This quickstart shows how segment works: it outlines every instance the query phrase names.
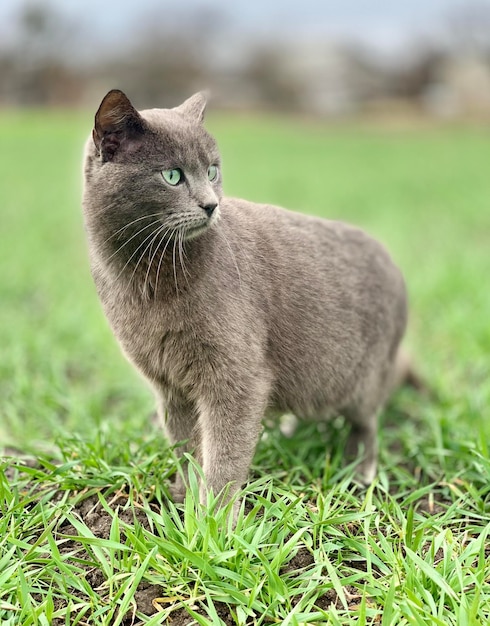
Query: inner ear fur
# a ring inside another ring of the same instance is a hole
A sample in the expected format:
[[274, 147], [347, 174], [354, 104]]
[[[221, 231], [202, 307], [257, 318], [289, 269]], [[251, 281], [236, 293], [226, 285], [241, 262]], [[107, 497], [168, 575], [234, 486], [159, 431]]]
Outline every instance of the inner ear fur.
[[95, 116], [95, 125], [92, 133], [94, 144], [104, 160], [112, 160], [118, 151], [122, 149], [131, 141], [141, 135], [144, 131], [144, 121], [125, 94], [119, 90], [115, 89], [108, 92], [102, 101]]

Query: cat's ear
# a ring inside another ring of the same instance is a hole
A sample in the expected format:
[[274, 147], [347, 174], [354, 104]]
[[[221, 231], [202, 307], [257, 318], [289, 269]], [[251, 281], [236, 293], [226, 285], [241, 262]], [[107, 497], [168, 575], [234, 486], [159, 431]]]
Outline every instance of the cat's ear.
[[104, 160], [112, 160], [118, 151], [122, 150], [140, 138], [144, 131], [144, 122], [142, 118], [122, 91], [113, 89], [103, 99], [95, 116], [95, 125], [92, 133], [94, 144]]
[[181, 114], [198, 122], [202, 123], [204, 119], [204, 115], [207, 101], [207, 96], [205, 92], [198, 92], [186, 100], [180, 106], [175, 109], [181, 113]]

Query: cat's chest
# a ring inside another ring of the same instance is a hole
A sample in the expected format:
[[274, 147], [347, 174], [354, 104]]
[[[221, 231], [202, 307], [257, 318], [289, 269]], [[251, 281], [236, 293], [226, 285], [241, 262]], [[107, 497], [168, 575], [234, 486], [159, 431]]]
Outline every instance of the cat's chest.
[[192, 352], [198, 350], [200, 339], [198, 329], [202, 327], [202, 322], [185, 313], [186, 303], [181, 299], [176, 303], [134, 301], [115, 295], [103, 302], [106, 315], [126, 357], [150, 380], [162, 384], [169, 383], [180, 386], [184, 383], [189, 362], [193, 360]]

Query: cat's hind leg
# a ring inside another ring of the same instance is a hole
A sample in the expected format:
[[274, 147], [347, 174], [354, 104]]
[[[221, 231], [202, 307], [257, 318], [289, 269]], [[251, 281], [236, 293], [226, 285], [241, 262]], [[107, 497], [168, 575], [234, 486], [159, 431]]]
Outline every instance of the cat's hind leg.
[[356, 477], [363, 485], [367, 485], [371, 484], [375, 477], [377, 472], [377, 458], [378, 454], [377, 433], [377, 412], [367, 414], [363, 414], [357, 411], [351, 411], [345, 414], [351, 425], [351, 430], [346, 444], [345, 453], [347, 460], [351, 461], [360, 460], [356, 468]]

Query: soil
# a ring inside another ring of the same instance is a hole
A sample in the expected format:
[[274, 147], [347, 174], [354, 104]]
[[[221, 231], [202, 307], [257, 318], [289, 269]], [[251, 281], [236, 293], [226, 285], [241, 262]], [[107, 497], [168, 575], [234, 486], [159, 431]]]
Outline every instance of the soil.
[[[92, 495], [83, 500], [72, 509], [72, 513], [79, 517], [97, 538], [109, 539], [112, 522], [112, 517], [102, 506], [96, 495]], [[164, 589], [156, 585], [151, 585], [142, 581], [135, 592], [136, 610], [145, 615], [153, 615], [159, 611], [152, 602], [164, 594]], [[144, 512], [137, 509], [122, 509], [123, 505], [127, 503], [127, 497], [124, 493], [112, 499], [110, 503], [112, 507], [117, 513], [120, 520], [132, 525], [136, 519], [145, 528], [149, 529], [148, 520]], [[102, 571], [96, 568], [86, 566], [82, 563], [78, 563], [78, 567], [85, 571], [85, 579], [93, 590], [98, 590], [104, 587], [105, 577]], [[60, 546], [60, 553], [65, 554], [83, 551], [83, 546], [74, 539], [68, 539]], [[58, 533], [64, 536], [76, 537], [78, 533], [75, 527], [69, 523], [65, 523], [59, 528]], [[123, 626], [136, 626], [138, 622], [134, 617], [134, 611], [132, 610], [124, 617]], [[64, 626], [66, 623], [65, 619], [54, 619], [51, 626]], [[62, 608], [62, 603], [58, 602], [55, 609]], [[78, 595], [74, 589], [73, 595]]]
[[[59, 543], [61, 555], [72, 554], [77, 560], [77, 566], [83, 573], [84, 578], [91, 588], [100, 592], [104, 590], [105, 576], [101, 570], [84, 564], [84, 547], [77, 539], [78, 534], [76, 528], [66, 521], [58, 528], [59, 539], [65, 538]], [[79, 501], [72, 509], [72, 514], [81, 519], [97, 538], [109, 539], [114, 517], [102, 507], [97, 495], [91, 495]], [[136, 611], [147, 616], [155, 615], [159, 610], [158, 599], [165, 595], [165, 591], [162, 587], [142, 581], [139, 585], [135, 594], [136, 608], [131, 610], [122, 621], [122, 626], [137, 626], [141, 623], [136, 616]], [[128, 497], [126, 493], [118, 493], [109, 500], [109, 504], [113, 511], [117, 511], [120, 520], [132, 526], [136, 519], [145, 529], [151, 529], [145, 512], [135, 507], [127, 507]], [[343, 606], [342, 602], [335, 590], [331, 589], [317, 599], [316, 606], [320, 609], [326, 610], [332, 605], [339, 609], [348, 608], [355, 611], [361, 600], [357, 588], [348, 585], [343, 590], [347, 603], [347, 607]], [[281, 576], [293, 577], [313, 566], [315, 562], [314, 555], [303, 546], [280, 571]], [[437, 494], [420, 500], [417, 504], [419, 510], [431, 514], [442, 511], [444, 502], [441, 494]], [[177, 608], [165, 622], [171, 626], [186, 626], [197, 623], [184, 608]], [[236, 623], [228, 605], [215, 601], [214, 606], [224, 624], [232, 626]], [[365, 563], [361, 560], [348, 563], [351, 567], [365, 572]], [[7, 480], [14, 480], [16, 469], [7, 468], [6, 473]], [[66, 619], [54, 619], [51, 626], [65, 626]], [[191, 609], [199, 615], [207, 616], [202, 608], [197, 605]], [[35, 467], [35, 459], [23, 459], [23, 464]], [[64, 600], [57, 600], [55, 604], [56, 609], [65, 607]], [[62, 497], [61, 491], [54, 495], [53, 502]], [[355, 535], [358, 529], [354, 525], [348, 529]], [[72, 590], [73, 595], [77, 596], [77, 590]], [[88, 623], [91, 617], [87, 614]]]
[[[101, 505], [96, 495], [88, 497], [75, 506], [71, 512], [81, 519], [96, 537], [108, 539], [110, 535], [112, 517]], [[165, 595], [164, 588], [141, 581], [135, 594], [136, 608], [127, 613], [123, 621], [123, 626], [137, 626], [141, 623], [135, 615], [136, 611], [148, 616], [156, 614], [159, 609], [158, 599]], [[137, 509], [124, 509], [123, 505], [127, 502], [127, 496], [123, 494], [112, 499], [111, 507], [116, 510], [121, 521], [132, 524], [136, 518], [143, 527], [149, 528], [147, 517], [144, 512]], [[281, 575], [295, 576], [295, 573], [310, 567], [315, 563], [313, 554], [306, 548], [302, 547], [298, 551], [281, 571]], [[84, 578], [94, 590], [102, 590], [106, 579], [101, 570], [78, 563], [78, 567], [85, 570]], [[165, 622], [170, 626], [189, 626], [197, 621], [183, 608], [177, 608]], [[335, 591], [332, 589], [319, 597], [316, 603], [317, 608], [326, 610], [332, 605], [339, 609], [343, 608], [342, 602]], [[220, 602], [214, 602], [217, 613], [226, 626], [234, 626], [236, 622], [228, 606]], [[355, 610], [360, 600], [357, 589], [351, 586], [344, 588], [344, 593], [348, 603], [348, 608]], [[73, 553], [83, 550], [82, 545], [74, 539], [66, 539], [61, 545], [60, 550], [61, 554]], [[76, 537], [78, 533], [73, 525], [66, 523], [59, 528], [59, 535]], [[191, 609], [199, 615], [207, 616], [206, 612], [197, 605]], [[54, 619], [51, 626], [65, 626], [65, 619]], [[64, 607], [61, 600], [54, 605], [56, 609]], [[75, 596], [78, 592], [72, 591]]]

